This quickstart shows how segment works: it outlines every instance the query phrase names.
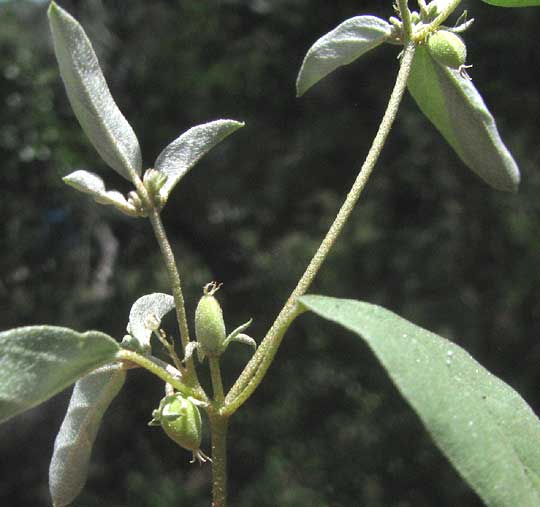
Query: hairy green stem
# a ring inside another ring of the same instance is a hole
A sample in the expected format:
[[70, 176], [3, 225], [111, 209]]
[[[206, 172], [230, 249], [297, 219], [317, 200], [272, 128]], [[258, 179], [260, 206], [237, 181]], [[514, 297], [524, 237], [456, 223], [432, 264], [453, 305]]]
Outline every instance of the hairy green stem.
[[212, 496], [213, 498], [212, 507], [226, 507], [227, 503], [227, 445], [228, 417], [217, 414], [209, 414], [212, 443], [212, 473], [213, 477], [212, 488]]
[[428, 25], [417, 31], [412, 34], [411, 40], [417, 43], [422, 42], [429, 34], [434, 32], [450, 15], [457, 7], [461, 2], [461, 0], [451, 0], [433, 21]]
[[[176, 313], [180, 334], [183, 352], [185, 352], [186, 347], [190, 340], [188, 323], [180, 277], [172, 249], [166, 234], [159, 211], [155, 208], [152, 208], [149, 214], [149, 219], [153, 228], [155, 236], [161, 251], [167, 271], [175, 304]], [[194, 365], [193, 359], [189, 358], [186, 362], [187, 372], [187, 381], [198, 387], [200, 389]]]
[[187, 396], [189, 396], [203, 402], [207, 402], [206, 397], [202, 397], [199, 390], [188, 386], [182, 382], [182, 374], [171, 365], [152, 356], [143, 356], [135, 352], [125, 349], [121, 349], [116, 356], [118, 360], [136, 364], [144, 368], [175, 388], [178, 391]]
[[221, 407], [223, 403], [224, 399], [224, 393], [219, 357], [213, 356], [209, 356], [209, 363], [211, 376], [211, 380], [213, 389], [214, 401], [216, 403]]
[[410, 10], [408, 8], [408, 0], [398, 0], [398, 5], [400, 13], [400, 16], [403, 22], [403, 27], [408, 40], [410, 39], [412, 32], [412, 23]]
[[243, 371], [225, 398], [225, 406], [222, 411], [223, 414], [232, 414], [250, 397], [260, 383], [267, 371], [277, 351], [285, 332], [292, 322], [301, 311], [296, 299], [305, 294], [325, 260], [352, 212], [362, 192], [379, 157], [397, 114], [401, 100], [405, 91], [414, 55], [415, 46], [412, 42], [408, 42], [404, 49], [396, 82], [380, 125], [364, 163], [354, 183], [334, 221], [306, 270], [256, 352]]

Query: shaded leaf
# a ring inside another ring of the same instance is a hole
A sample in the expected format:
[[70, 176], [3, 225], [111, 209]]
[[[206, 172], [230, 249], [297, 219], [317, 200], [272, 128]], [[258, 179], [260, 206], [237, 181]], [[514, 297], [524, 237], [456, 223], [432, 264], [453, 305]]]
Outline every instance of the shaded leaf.
[[105, 366], [94, 371], [76, 382], [66, 414], [55, 441], [53, 454], [49, 470], [49, 486], [54, 507], [62, 507], [70, 504], [78, 495], [86, 483], [92, 448], [104, 414], [112, 401], [117, 395], [125, 382], [126, 372], [121, 365], [115, 364]]
[[119, 192], [114, 190], [110, 191], [106, 190], [105, 185], [102, 178], [95, 174], [84, 170], [78, 170], [62, 178], [65, 183], [82, 192], [91, 195], [98, 204], [113, 205], [122, 211], [131, 215], [136, 214], [136, 210], [130, 206], [124, 196]]
[[81, 126], [100, 155], [108, 165], [128, 180], [132, 180], [132, 176], [141, 174], [142, 161], [138, 140], [132, 128], [118, 108], [110, 92], [89, 39], [80, 24], [67, 12], [52, 1], [48, 12], [54, 47], [61, 75], [72, 107]]
[[83, 375], [96, 368], [114, 360], [116, 352], [120, 349], [117, 342], [107, 335], [96, 331], [81, 333], [65, 328], [53, 326], [28, 326], [0, 332], [0, 422], [28, 409], [46, 400], [67, 387]]
[[485, 369], [460, 347], [449, 341], [417, 326], [383, 308], [363, 302], [318, 296], [307, 296], [300, 299], [303, 305], [320, 316], [341, 325], [362, 337], [377, 357], [401, 393], [409, 402], [431, 434], [435, 442], [459, 472], [488, 506], [509, 507], [532, 507], [540, 505], [540, 422], [525, 401], [506, 384]]
[[483, 2], [494, 6], [503, 7], [521, 7], [540, 6], [540, 0], [482, 0]]
[[167, 146], [160, 154], [155, 163], [155, 168], [167, 175], [167, 180], [162, 188], [160, 192], [165, 201], [174, 187], [181, 179], [198, 161], [202, 157], [215, 146], [238, 129], [244, 126], [244, 123], [232, 120], [223, 119], [196, 126], [185, 132]]
[[467, 166], [486, 182], [496, 189], [507, 191], [517, 191], [520, 179], [520, 174], [516, 163], [501, 139], [493, 117], [487, 108], [482, 98], [471, 81], [461, 76], [460, 71], [439, 65], [431, 56], [425, 46], [418, 46], [416, 51], [408, 83], [409, 91], [422, 111], [435, 126]]
[[153, 331], [158, 329], [162, 319], [165, 315], [175, 307], [173, 297], [169, 295], [161, 293], [155, 293], [143, 296], [134, 303], [130, 311], [129, 322], [127, 330], [130, 335], [137, 340], [141, 349], [146, 351], [150, 351], [150, 340]]
[[308, 51], [304, 59], [296, 81], [297, 96], [301, 96], [312, 86], [339, 67], [349, 64], [368, 51], [380, 45], [391, 35], [392, 26], [384, 20], [374, 16], [358, 16], [347, 20], [331, 31], [316, 41]]

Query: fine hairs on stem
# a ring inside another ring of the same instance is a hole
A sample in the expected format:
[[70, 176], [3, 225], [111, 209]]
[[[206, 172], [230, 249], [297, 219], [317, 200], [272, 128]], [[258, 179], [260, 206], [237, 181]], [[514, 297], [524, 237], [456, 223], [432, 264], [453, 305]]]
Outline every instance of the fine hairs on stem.
[[388, 105], [365, 161], [351, 189], [328, 232], [298, 283], [255, 354], [229, 392], [225, 399], [225, 406], [224, 413], [231, 414], [249, 398], [261, 381], [269, 367], [277, 351], [285, 332], [300, 310], [297, 303], [299, 297], [305, 294], [325, 260], [352, 212], [367, 182], [383, 148], [397, 114], [401, 100], [405, 91], [415, 49], [414, 43], [408, 43], [405, 47], [395, 85], [389, 100]]

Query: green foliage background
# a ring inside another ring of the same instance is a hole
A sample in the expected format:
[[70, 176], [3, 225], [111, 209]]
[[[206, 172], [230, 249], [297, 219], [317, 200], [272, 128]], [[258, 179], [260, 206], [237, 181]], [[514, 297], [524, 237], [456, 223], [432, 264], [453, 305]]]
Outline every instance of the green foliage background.
[[[139, 136], [147, 167], [167, 143], [191, 126], [220, 117], [244, 120], [248, 125], [205, 158], [176, 189], [163, 215], [184, 276], [190, 315], [194, 310], [202, 285], [213, 278], [224, 282], [221, 299], [229, 329], [254, 316], [252, 335], [261, 338], [325, 232], [367, 152], [395, 77], [397, 48], [385, 46], [327, 78], [300, 100], [294, 98], [294, 79], [305, 52], [314, 41], [346, 18], [365, 12], [387, 18], [392, 14], [391, 1], [261, 0], [134, 1], [63, 0], [59, 3], [81, 21], [93, 42], [116, 100]], [[494, 192], [468, 172], [407, 96], [393, 133], [359, 206], [312, 292], [373, 301], [457, 342], [521, 393], [539, 412], [540, 308], [540, 144], [537, 32], [540, 10], [499, 10], [474, 0], [462, 3], [478, 21], [467, 35], [472, 77], [498, 120], [500, 130], [522, 168], [522, 186], [517, 196]], [[101, 330], [121, 339], [131, 303], [142, 294], [167, 290], [167, 283], [149, 225], [97, 205], [63, 184], [60, 178], [77, 167], [101, 173], [109, 185], [124, 189], [124, 182], [98, 159], [73, 117], [56, 69], [43, 4], [21, 0], [0, 5], [0, 167], [2, 232], [0, 236], [0, 328], [45, 323]], [[435, 447], [364, 345], [344, 331], [305, 315], [290, 330], [266, 381], [233, 421], [230, 450], [231, 504], [240, 507], [366, 506], [371, 507], [476, 506], [480, 504]], [[122, 394], [113, 404], [97, 440], [89, 482], [77, 506], [208, 506], [209, 468], [188, 465], [189, 456], [147, 423], [162, 394], [160, 384], [141, 371], [132, 371]], [[23, 506], [48, 505], [47, 470], [54, 439], [68, 402], [68, 392], [2, 426], [0, 433], [1, 477], [0, 504]], [[225, 357], [229, 384], [249, 357], [247, 349], [232, 346]]]

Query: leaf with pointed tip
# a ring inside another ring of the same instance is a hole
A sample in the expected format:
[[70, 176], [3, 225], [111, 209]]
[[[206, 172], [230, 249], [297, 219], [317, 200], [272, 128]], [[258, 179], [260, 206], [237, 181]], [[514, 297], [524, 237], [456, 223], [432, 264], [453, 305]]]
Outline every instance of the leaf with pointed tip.
[[505, 191], [517, 191], [520, 179], [520, 173], [516, 163], [500, 137], [495, 121], [472, 82], [454, 69], [440, 65], [432, 58], [425, 46], [418, 46], [416, 51], [408, 83], [408, 89], [421, 110], [435, 126], [467, 166], [488, 184], [497, 189]]
[[94, 331], [79, 333], [70, 329], [56, 326], [28, 326], [0, 332], [0, 423], [46, 400], [67, 387], [83, 375], [96, 368], [114, 360], [116, 353], [119, 349], [118, 343], [106, 334]]
[[99, 154], [107, 164], [125, 178], [131, 180], [141, 173], [142, 161], [138, 140], [132, 128], [118, 108], [110, 92], [89, 39], [81, 26], [73, 17], [52, 1], [48, 11], [51, 32], [53, 37], [54, 47], [60, 71], [71, 105], [80, 124]]
[[54, 450], [49, 469], [49, 487], [54, 507], [63, 507], [70, 504], [79, 494], [87, 480], [89, 464], [93, 445], [103, 417], [105, 412], [124, 384], [126, 375], [125, 369], [120, 364], [111, 364], [98, 369], [76, 382], [65, 417], [55, 440]]
[[308, 51], [304, 59], [296, 81], [297, 96], [301, 96], [312, 86], [339, 67], [349, 64], [370, 50], [382, 44], [391, 34], [392, 26], [384, 20], [374, 16], [358, 16], [349, 19], [316, 41]]
[[483, 2], [493, 6], [504, 7], [523, 7], [540, 6], [540, 0], [482, 0]]
[[198, 161], [202, 157], [215, 146], [238, 129], [244, 126], [243, 122], [225, 119], [221, 119], [193, 127], [185, 132], [172, 142], [161, 152], [156, 161], [154, 168], [166, 174], [167, 180], [159, 192], [166, 201], [172, 190], [181, 179]]
[[78, 170], [64, 177], [63, 180], [65, 183], [82, 192], [91, 195], [98, 204], [112, 205], [123, 211], [132, 214], [137, 212], [133, 209], [133, 211], [124, 196], [119, 192], [114, 190], [110, 191], [106, 190], [105, 185], [102, 178], [95, 174], [84, 170]]
[[509, 386], [486, 370], [463, 349], [451, 342], [411, 323], [384, 308], [363, 302], [319, 296], [306, 296], [300, 299], [304, 306], [321, 317], [341, 325], [361, 337], [372, 350], [401, 393], [416, 412], [439, 447], [458, 471], [488, 506], [506, 507], [534, 507], [540, 505], [540, 422], [525, 401]]
[[141, 349], [146, 351], [150, 351], [150, 340], [153, 331], [158, 329], [162, 319], [165, 315], [175, 307], [173, 296], [161, 293], [155, 293], [143, 296], [134, 303], [130, 311], [129, 322], [127, 329], [128, 333], [139, 342]]

